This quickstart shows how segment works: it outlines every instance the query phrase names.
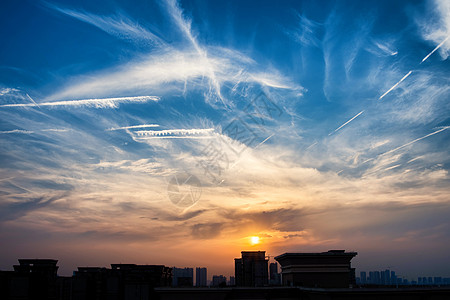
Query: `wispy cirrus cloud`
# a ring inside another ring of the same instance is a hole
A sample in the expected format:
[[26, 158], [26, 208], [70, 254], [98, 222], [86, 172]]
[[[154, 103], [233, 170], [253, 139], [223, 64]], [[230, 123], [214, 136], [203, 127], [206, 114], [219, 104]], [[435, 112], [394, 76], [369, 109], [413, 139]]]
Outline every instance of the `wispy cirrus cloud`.
[[416, 19], [420, 29], [421, 33], [425, 40], [433, 42], [437, 47], [425, 57], [422, 61], [423, 62], [428, 59], [429, 56], [439, 49], [439, 53], [444, 60], [449, 56], [450, 47], [450, 43], [449, 39], [450, 35], [450, 3], [445, 0], [427, 0], [427, 14]]
[[104, 16], [62, 7], [51, 3], [45, 2], [46, 6], [60, 13], [74, 18], [78, 20], [92, 25], [107, 33], [120, 39], [129, 40], [135, 43], [139, 43], [146, 42], [158, 46], [165, 44], [165, 42], [159, 37], [141, 25], [122, 14], [110, 16]]

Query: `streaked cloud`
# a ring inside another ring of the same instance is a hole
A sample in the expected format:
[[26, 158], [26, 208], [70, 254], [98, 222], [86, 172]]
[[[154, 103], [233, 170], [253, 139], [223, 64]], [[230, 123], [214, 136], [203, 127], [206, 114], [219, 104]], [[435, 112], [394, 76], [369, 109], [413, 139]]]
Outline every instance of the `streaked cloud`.
[[121, 14], [110, 16], [104, 16], [76, 10], [62, 7], [51, 3], [45, 2], [46, 6], [58, 12], [74, 18], [78, 20], [92, 25], [107, 33], [120, 39], [129, 40], [136, 43], [145, 42], [157, 45], [165, 44], [165, 42], [159, 37], [147, 29], [135, 22], [131, 20], [125, 15]]

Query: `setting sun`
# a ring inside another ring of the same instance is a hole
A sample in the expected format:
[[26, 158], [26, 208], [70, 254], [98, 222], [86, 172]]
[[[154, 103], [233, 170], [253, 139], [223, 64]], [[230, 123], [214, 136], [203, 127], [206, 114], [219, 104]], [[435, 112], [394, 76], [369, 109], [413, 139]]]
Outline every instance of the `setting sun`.
[[252, 245], [254, 245], [259, 244], [260, 240], [261, 239], [257, 236], [252, 236], [250, 239]]

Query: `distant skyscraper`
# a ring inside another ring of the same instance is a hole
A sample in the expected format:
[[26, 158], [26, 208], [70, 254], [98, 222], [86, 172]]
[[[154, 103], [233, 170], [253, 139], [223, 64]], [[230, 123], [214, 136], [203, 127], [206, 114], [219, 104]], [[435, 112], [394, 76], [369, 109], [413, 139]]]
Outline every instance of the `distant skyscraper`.
[[374, 274], [374, 282], [372, 283], [376, 284], [380, 284], [381, 282], [381, 278], [380, 273], [379, 271], [375, 271]]
[[268, 261], [265, 257], [265, 251], [241, 251], [242, 258], [235, 258], [235, 270], [236, 286], [263, 286], [268, 284]]
[[390, 270], [386, 270], [384, 271], [385, 283], [386, 285], [390, 285], [391, 284], [390, 277]]
[[205, 267], [202, 268], [198, 267], [196, 269], [196, 284], [194, 284], [198, 287], [206, 287], [207, 285], [207, 268]]
[[367, 283], [366, 272], [362, 271], [361, 270], [360, 275], [361, 284], [365, 284]]
[[395, 271], [391, 271], [391, 284], [394, 285], [397, 283], [397, 277]]

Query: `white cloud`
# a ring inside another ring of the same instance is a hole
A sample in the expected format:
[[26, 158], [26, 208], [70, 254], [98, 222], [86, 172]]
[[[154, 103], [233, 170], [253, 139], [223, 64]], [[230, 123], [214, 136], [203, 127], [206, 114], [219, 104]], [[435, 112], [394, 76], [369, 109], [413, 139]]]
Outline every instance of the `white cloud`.
[[148, 42], [157, 45], [165, 44], [163, 40], [142, 26], [123, 15], [107, 16], [102, 16], [61, 7], [46, 2], [47, 6], [63, 14], [67, 15], [94, 26], [109, 34], [121, 39], [130, 40], [134, 42]]
[[[422, 35], [424, 39], [432, 42], [436, 45], [439, 45], [428, 55], [431, 55], [435, 50], [439, 49], [439, 53], [443, 59], [447, 59], [450, 54], [450, 40], [448, 39], [450, 35], [450, 2], [446, 0], [429, 0], [428, 2], [430, 9], [426, 18], [421, 19], [417, 20], [421, 30]], [[423, 63], [428, 57], [427, 55], [422, 61]]]

